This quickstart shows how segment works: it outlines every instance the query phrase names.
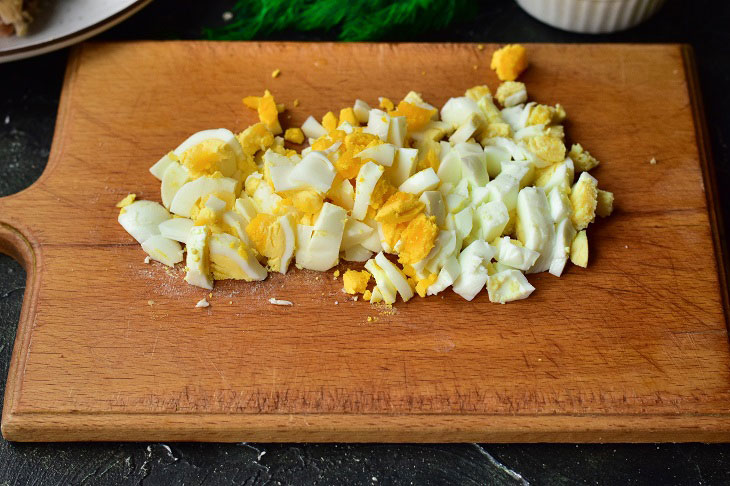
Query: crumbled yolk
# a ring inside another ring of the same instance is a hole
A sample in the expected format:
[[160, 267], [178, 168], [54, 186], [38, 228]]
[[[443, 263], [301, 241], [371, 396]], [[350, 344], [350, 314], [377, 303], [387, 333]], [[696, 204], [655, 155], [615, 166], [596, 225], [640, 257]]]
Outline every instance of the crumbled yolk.
[[521, 91], [526, 91], [526, 87], [524, 83], [520, 82], [512, 81], [506, 81], [501, 83], [497, 90], [495, 94], [495, 98], [499, 101], [500, 104], [505, 105], [506, 100], [511, 96], [520, 92]]
[[401, 235], [402, 245], [398, 260], [403, 264], [413, 264], [425, 258], [434, 246], [439, 230], [435, 222], [435, 217], [427, 217], [423, 212], [409, 222], [407, 227], [403, 231]]
[[539, 104], [540, 105], [533, 106], [530, 112], [526, 125], [528, 126], [541, 124], [548, 125], [561, 122], [565, 119], [566, 115], [564, 108], [559, 104], [555, 107]]
[[420, 297], [426, 297], [427, 288], [437, 281], [438, 275], [434, 273], [425, 278], [421, 280], [416, 284], [415, 289]]
[[375, 216], [375, 220], [382, 223], [389, 223], [394, 224], [407, 222], [413, 219], [424, 210], [425, 204], [419, 200], [416, 195], [398, 191], [390, 197], [380, 208]]
[[322, 120], [322, 125], [327, 132], [331, 132], [337, 129], [338, 123], [337, 117], [330, 111], [325, 114]]
[[300, 128], [289, 128], [285, 131], [284, 138], [288, 141], [294, 143], [299, 144], [303, 143], [304, 139], [304, 134]]
[[259, 150], [264, 151], [273, 145], [274, 141], [274, 135], [266, 127], [263, 123], [255, 123], [236, 136], [243, 149], [244, 153], [252, 156]]
[[215, 139], [208, 139], [199, 143], [185, 151], [180, 157], [180, 161], [190, 172], [191, 176], [195, 178], [205, 175], [210, 175], [221, 170], [225, 167], [237, 167], [236, 155], [228, 144], [221, 140]]
[[584, 230], [578, 232], [571, 245], [570, 256], [571, 261], [576, 265], [585, 268], [587, 267], [588, 259], [588, 243], [586, 231]]
[[381, 223], [381, 228], [383, 235], [384, 241], [389, 247], [393, 248], [400, 238], [403, 232], [407, 227], [409, 223], [403, 222], [405, 223]]
[[427, 109], [405, 101], [401, 101], [395, 110], [388, 113], [392, 116], [406, 116], [407, 129], [409, 132], [422, 130], [431, 120], [433, 116], [437, 111], [436, 109]]
[[387, 178], [381, 177], [376, 184], [370, 198], [370, 206], [377, 211], [393, 194], [397, 192], [397, 188], [392, 185]]
[[273, 77], [271, 78], [276, 78], [281, 74], [281, 70], [277, 68], [277, 69], [274, 70], [271, 75]]
[[389, 98], [385, 97], [381, 97], [379, 101], [380, 101], [379, 106], [382, 110], [389, 112], [394, 110], [394, 104]]
[[319, 213], [324, 203], [324, 196], [320, 193], [313, 189], [307, 188], [308, 189], [291, 190], [281, 192], [281, 195], [290, 201], [297, 210], [302, 213], [313, 214]]
[[273, 96], [267, 89], [264, 94], [259, 103], [258, 112], [261, 122], [265, 124], [267, 129], [273, 133], [274, 135], [282, 133], [282, 130], [278, 118], [279, 111]]
[[487, 95], [491, 95], [491, 92], [488, 86], [485, 85], [475, 86], [465, 91], [465, 96], [473, 100], [474, 101], [478, 101], [482, 98]]
[[522, 45], [518, 44], [509, 44], [494, 52], [491, 62], [491, 69], [495, 70], [499, 79], [503, 81], [515, 81], [519, 76], [528, 66], [526, 51]]
[[[363, 300], [368, 301], [370, 301], [372, 294], [370, 290], [365, 290], [363, 293]], [[369, 317], [368, 317], [368, 322], [371, 322], [373, 318]]]
[[528, 139], [527, 145], [529, 150], [539, 157], [547, 161], [554, 163], [562, 162], [565, 158], [566, 149], [562, 141], [558, 138], [542, 135], [541, 135]]
[[382, 140], [375, 135], [364, 133], [358, 129], [350, 134], [346, 134], [343, 145], [339, 150], [339, 157], [334, 164], [337, 171], [343, 179], [354, 179], [358, 174], [360, 169], [364, 163], [360, 158], [354, 155], [370, 147], [382, 144]]
[[439, 157], [437, 151], [432, 148], [427, 151], [425, 156], [418, 162], [418, 171], [426, 169], [431, 168], [435, 171], [437, 171], [440, 164]]
[[599, 188], [598, 192], [596, 214], [601, 217], [608, 217], [612, 213], [613, 209], [614, 194], [612, 192], [601, 190]]
[[116, 206], [118, 208], [123, 208], [131, 204], [135, 201], [136, 197], [136, 194], [131, 193], [133, 194], [129, 194], [117, 203]]
[[285, 243], [285, 238], [282, 229], [275, 216], [264, 213], [258, 213], [246, 227], [246, 231], [257, 251], [262, 255], [268, 258], [270, 267], [278, 262], [284, 251]]
[[352, 107], [348, 107], [340, 110], [339, 119], [339, 123], [347, 122], [354, 127], [358, 126], [359, 124], [355, 115], [354, 111]]
[[571, 149], [568, 155], [574, 163], [575, 171], [588, 171], [599, 165], [599, 161], [587, 151], [578, 143], [572, 145]]
[[368, 271], [364, 270], [363, 271], [347, 270], [343, 276], [343, 286], [346, 293], [350, 294], [365, 293], [367, 290], [367, 285], [372, 275]]
[[573, 210], [571, 217], [573, 224], [577, 230], [582, 230], [586, 228], [588, 224], [594, 221], [596, 212], [598, 191], [595, 180], [591, 178], [580, 178], [573, 186], [570, 196], [570, 200]]

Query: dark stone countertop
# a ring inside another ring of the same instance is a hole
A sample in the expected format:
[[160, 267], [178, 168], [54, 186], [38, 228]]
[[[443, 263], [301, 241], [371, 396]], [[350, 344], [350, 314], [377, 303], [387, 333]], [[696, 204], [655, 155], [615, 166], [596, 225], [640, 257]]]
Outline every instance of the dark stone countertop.
[[[606, 445], [542, 444], [529, 445], [465, 444], [453, 445], [247, 444], [145, 444], [12, 444], [0, 439], [0, 485], [51, 484], [371, 484], [496, 484], [730, 484], [730, 445], [683, 444]], [[722, 189], [730, 182], [730, 97], [725, 93], [730, 83], [730, 3], [706, 0], [670, 1], [654, 19], [629, 31], [612, 35], [592, 36], [564, 33], [539, 23], [520, 10], [512, 0], [475, 1], [473, 19], [421, 38], [404, 40], [502, 42], [684, 42], [695, 46], [723, 207], [726, 215], [730, 198]], [[0, 196], [15, 193], [30, 185], [42, 173], [49, 153], [67, 50], [0, 66]], [[231, 7], [232, 1], [195, 2], [191, 0], [157, 0], [134, 17], [100, 36], [104, 39], [199, 39], [201, 26], [221, 24], [221, 13]], [[0, 255], [0, 401], [2, 397], [25, 285], [25, 272], [8, 256]], [[278, 34], [277, 39], [330, 40], [331, 35]]]

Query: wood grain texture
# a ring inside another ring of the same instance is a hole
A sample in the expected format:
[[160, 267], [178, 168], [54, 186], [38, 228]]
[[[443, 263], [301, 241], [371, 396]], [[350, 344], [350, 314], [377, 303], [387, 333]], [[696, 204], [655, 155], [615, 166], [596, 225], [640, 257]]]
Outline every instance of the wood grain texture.
[[[146, 168], [191, 133], [216, 126], [240, 130], [257, 120], [241, 103], [242, 96], [270, 90], [289, 107], [295, 98], [302, 103], [283, 117], [283, 125], [297, 126], [310, 114], [320, 117], [329, 109], [351, 105], [357, 96], [373, 103], [382, 94], [398, 100], [412, 88], [437, 105], [478, 83], [498, 84], [488, 66], [492, 50], [464, 44], [350, 44], [139, 42], [82, 45], [70, 57], [48, 168], [36, 184], [21, 193], [0, 200], [0, 249], [24, 261], [29, 279], [8, 381], [2, 425], [3, 436], [12, 440], [417, 441], [726, 441], [730, 439], [730, 356], [725, 315], [726, 299], [722, 246], [696, 84], [688, 48], [675, 45], [534, 45], [529, 48], [532, 65], [523, 77], [533, 100], [566, 106], [568, 139], [580, 142], [603, 162], [594, 172], [602, 188], [616, 193], [616, 213], [590, 227], [591, 261], [588, 270], [570, 267], [561, 279], [544, 274], [529, 277], [537, 290], [530, 299], [503, 306], [490, 304], [485, 293], [470, 303], [451, 293], [396, 305], [393, 312], [346, 299], [332, 275], [297, 270], [261, 283], [219, 282], [207, 310], [193, 307], [206, 292], [183, 283], [180, 271], [143, 263], [144, 253], [117, 223], [115, 203], [130, 191], [145, 199], [159, 200], [159, 183]], [[294, 307], [271, 306], [270, 296], [294, 301]], [[283, 71], [278, 79], [269, 76], [276, 67]]]

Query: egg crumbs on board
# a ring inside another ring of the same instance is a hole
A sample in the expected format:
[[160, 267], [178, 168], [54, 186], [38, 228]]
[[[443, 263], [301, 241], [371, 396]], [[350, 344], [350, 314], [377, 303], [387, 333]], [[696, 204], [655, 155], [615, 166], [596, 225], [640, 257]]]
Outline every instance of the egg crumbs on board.
[[271, 304], [279, 306], [293, 306], [293, 304], [291, 301], [278, 299], [272, 297], [267, 301]]
[[204, 298], [203, 298], [197, 302], [195, 306], [197, 308], [206, 308], [210, 306], [209, 302]]
[[277, 69], [274, 70], [271, 75], [272, 78], [276, 78], [280, 76], [281, 72], [281, 70], [277, 68]]
[[649, 164], [656, 165], [657, 163], [657, 162], [656, 158], [652, 157], [649, 162], [651, 163]]

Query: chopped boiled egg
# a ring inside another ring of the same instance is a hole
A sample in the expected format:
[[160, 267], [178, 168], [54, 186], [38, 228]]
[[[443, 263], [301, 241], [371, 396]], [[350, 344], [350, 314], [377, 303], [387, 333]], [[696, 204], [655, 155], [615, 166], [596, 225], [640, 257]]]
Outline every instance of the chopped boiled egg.
[[[285, 109], [269, 91], [242, 99], [245, 105], [258, 113], [259, 121], [237, 134], [225, 128], [196, 132], [155, 163], [149, 170], [160, 182], [160, 203], [138, 200], [131, 194], [118, 203], [120, 224], [140, 243], [148, 258], [173, 267], [185, 258], [185, 280], [193, 285], [212, 290], [215, 279], [264, 280], [270, 272], [287, 273], [293, 259], [297, 267], [323, 272], [344, 261], [364, 263], [365, 270], [350, 269], [343, 274], [343, 290], [375, 304], [439, 294], [448, 288], [470, 301], [486, 288], [490, 301], [503, 303], [528, 297], [534, 290], [523, 274], [547, 271], [559, 277], [569, 260], [580, 266], [587, 266], [588, 246], [585, 229], [598, 216], [607, 217], [613, 210], [614, 193], [598, 189], [597, 180], [587, 173], [599, 162], [577, 143], [565, 150], [564, 107], [528, 102], [526, 85], [514, 80], [527, 65], [524, 47], [511, 44], [493, 54], [492, 66], [503, 81], [494, 94], [486, 85], [470, 87], [463, 96], [451, 97], [439, 110], [412, 90], [400, 101], [381, 96], [374, 107], [359, 99], [351, 106], [328, 111], [319, 119], [310, 116], [300, 127], [281, 127], [278, 115]], [[284, 142], [307, 145], [299, 151], [288, 148]], [[372, 276], [375, 287], [367, 290]]]

